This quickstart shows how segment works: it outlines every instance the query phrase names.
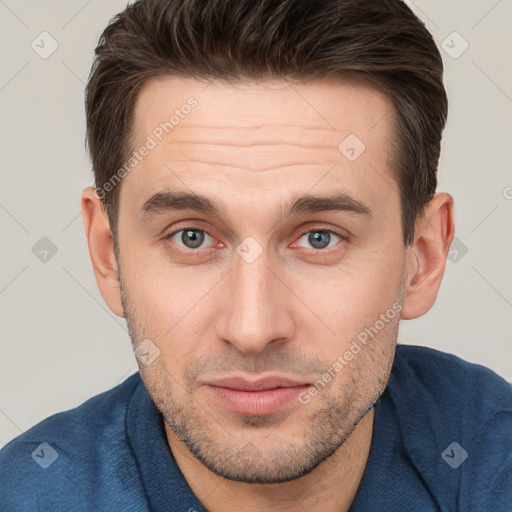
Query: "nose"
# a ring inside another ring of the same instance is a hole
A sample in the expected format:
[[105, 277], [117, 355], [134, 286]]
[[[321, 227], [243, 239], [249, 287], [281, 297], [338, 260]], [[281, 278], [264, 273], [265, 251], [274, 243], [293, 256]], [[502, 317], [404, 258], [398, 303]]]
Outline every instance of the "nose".
[[285, 343], [294, 337], [295, 324], [289, 308], [291, 292], [276, 275], [276, 271], [269, 268], [268, 259], [264, 251], [255, 261], [249, 263], [240, 257], [236, 256], [233, 270], [227, 275], [222, 292], [226, 298], [222, 303], [222, 311], [216, 325], [216, 333], [218, 337], [233, 345], [241, 352], [247, 354], [257, 354], [263, 351], [269, 343], [280, 344]]

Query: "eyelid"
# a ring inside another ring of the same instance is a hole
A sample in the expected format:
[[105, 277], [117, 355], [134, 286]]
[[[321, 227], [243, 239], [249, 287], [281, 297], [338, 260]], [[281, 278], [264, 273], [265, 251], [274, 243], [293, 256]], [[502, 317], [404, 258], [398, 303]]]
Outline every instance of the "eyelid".
[[299, 238], [306, 234], [307, 234], [311, 232], [326, 232], [334, 234], [340, 237], [341, 238], [346, 239], [349, 237], [346, 235], [344, 235], [331, 228], [327, 227], [328, 226], [323, 227], [319, 227], [315, 226], [316, 227], [310, 227], [301, 231], [299, 235], [297, 235]]
[[[182, 231], [192, 230], [195, 231], [200, 231], [205, 233], [215, 240], [217, 237], [213, 235], [210, 228], [201, 227], [205, 224], [210, 224], [205, 222], [200, 219], [189, 219], [186, 221], [182, 221], [175, 223], [180, 227], [175, 227], [172, 231], [167, 234], [163, 234], [163, 239], [167, 239]], [[168, 226], [162, 231], [164, 232], [170, 227]]]
[[299, 238], [311, 232], [326, 232], [337, 235], [339, 237], [343, 240], [349, 240], [350, 234], [344, 230], [340, 229], [338, 230], [334, 229], [329, 225], [316, 224], [312, 226], [311, 225], [301, 229], [297, 231], [299, 232], [293, 238]]

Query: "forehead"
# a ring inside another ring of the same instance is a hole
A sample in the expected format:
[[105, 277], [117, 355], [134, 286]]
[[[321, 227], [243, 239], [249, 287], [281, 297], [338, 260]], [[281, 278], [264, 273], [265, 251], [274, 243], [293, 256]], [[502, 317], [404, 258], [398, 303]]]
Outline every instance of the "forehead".
[[[337, 142], [342, 131], [358, 134], [362, 138], [369, 139], [368, 131], [372, 131], [380, 125], [381, 130], [376, 130], [375, 135], [388, 130], [393, 111], [392, 103], [387, 96], [375, 87], [348, 76], [344, 78], [318, 80], [302, 83], [281, 80], [271, 81], [226, 83], [222, 81], [200, 82], [191, 78], [162, 77], [148, 81], [140, 91], [135, 105], [133, 130], [135, 137], [153, 132], [159, 123], [167, 121], [175, 114], [172, 124], [174, 134], [183, 133], [187, 127], [198, 127], [234, 128], [242, 141], [259, 138], [255, 128], [264, 133], [265, 128], [282, 125], [296, 128], [296, 133], [300, 134], [301, 130], [316, 130], [319, 139], [325, 138]], [[191, 98], [198, 104], [190, 113], [186, 112]], [[142, 141], [135, 139], [135, 143]]]
[[152, 146], [125, 179], [130, 185], [130, 201], [143, 200], [153, 193], [174, 187], [194, 187], [194, 192], [202, 194], [231, 192], [241, 198], [256, 191], [270, 192], [281, 196], [288, 190], [292, 196], [312, 187], [321, 179], [324, 189], [335, 182], [345, 184], [350, 191], [362, 196], [372, 196], [371, 188], [386, 174], [387, 187], [395, 188], [389, 168], [389, 158], [393, 138], [391, 129], [394, 113], [391, 101], [376, 88], [350, 78], [322, 80], [300, 84], [283, 80], [279, 81], [225, 83], [221, 81], [202, 82], [189, 78], [164, 77], [147, 82], [140, 92], [135, 107], [131, 149], [136, 151], [144, 146]]

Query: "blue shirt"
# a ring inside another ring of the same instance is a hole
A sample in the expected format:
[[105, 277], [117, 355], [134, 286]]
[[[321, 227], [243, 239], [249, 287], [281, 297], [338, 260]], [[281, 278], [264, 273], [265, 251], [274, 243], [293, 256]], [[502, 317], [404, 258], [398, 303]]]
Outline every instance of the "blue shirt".
[[[438, 511], [512, 512], [512, 386], [490, 370], [464, 361], [454, 356], [423, 347], [398, 345], [388, 385], [375, 405], [374, 429], [368, 462], [356, 497], [349, 512]], [[0, 510], [5, 511], [143, 511], [200, 512], [206, 510], [193, 493], [176, 464], [167, 443], [162, 419], [137, 372], [115, 388], [94, 397], [75, 409], [51, 416], [12, 441], [0, 451]]]

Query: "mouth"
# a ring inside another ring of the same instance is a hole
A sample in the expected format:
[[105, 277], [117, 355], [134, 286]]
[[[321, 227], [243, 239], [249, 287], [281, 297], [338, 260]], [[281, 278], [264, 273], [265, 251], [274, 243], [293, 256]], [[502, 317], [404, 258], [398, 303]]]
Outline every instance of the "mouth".
[[251, 380], [241, 377], [232, 377], [209, 380], [203, 384], [213, 396], [216, 401], [232, 412], [248, 416], [263, 416], [275, 413], [283, 409], [292, 402], [297, 400], [299, 394], [309, 388], [311, 384], [287, 378], [276, 376], [269, 376], [255, 380]]

